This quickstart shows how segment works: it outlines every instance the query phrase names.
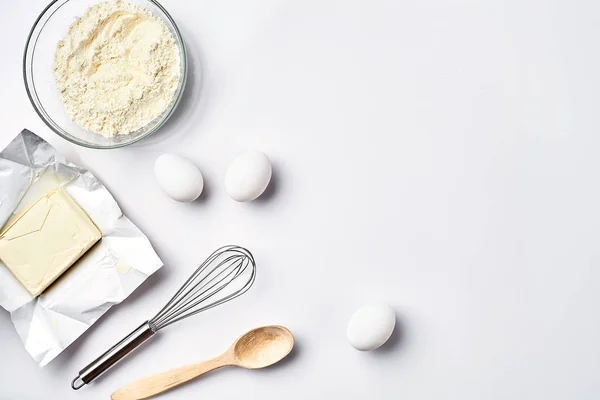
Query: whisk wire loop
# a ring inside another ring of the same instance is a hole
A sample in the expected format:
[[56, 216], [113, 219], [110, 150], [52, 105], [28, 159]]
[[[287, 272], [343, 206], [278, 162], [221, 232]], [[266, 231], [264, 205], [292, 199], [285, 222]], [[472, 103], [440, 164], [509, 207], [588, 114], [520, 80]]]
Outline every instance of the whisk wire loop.
[[[246, 292], [253, 284], [256, 273], [256, 266], [253, 255], [247, 250], [238, 246], [226, 246], [217, 250], [206, 259], [167, 303], [150, 321], [157, 331], [178, 321], [226, 302], [235, 298]], [[229, 289], [223, 293], [223, 289]], [[208, 299], [214, 299], [208, 303]]]

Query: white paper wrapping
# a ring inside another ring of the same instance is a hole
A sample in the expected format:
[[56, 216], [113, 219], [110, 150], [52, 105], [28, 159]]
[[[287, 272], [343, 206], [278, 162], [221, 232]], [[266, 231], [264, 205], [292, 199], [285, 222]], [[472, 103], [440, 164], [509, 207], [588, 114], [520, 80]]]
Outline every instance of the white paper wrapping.
[[145, 235], [128, 219], [123, 215], [117, 203], [108, 191], [90, 172], [69, 162], [45, 141], [30, 131], [24, 130], [0, 153], [0, 228], [53, 188], [62, 187], [86, 212], [102, 232], [102, 239], [42, 294], [35, 299], [0, 261], [0, 306], [9, 311], [16, 330], [30, 355], [42, 366], [46, 365], [81, 335], [113, 305], [119, 303], [126, 298], [150, 275], [161, 267], [162, 263]]

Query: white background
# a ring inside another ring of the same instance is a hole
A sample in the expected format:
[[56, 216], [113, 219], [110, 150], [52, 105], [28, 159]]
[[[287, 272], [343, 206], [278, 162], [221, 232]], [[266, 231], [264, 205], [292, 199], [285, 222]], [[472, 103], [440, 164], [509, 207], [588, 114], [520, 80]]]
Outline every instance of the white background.
[[[218, 355], [244, 330], [267, 323], [286, 324], [297, 337], [297, 349], [288, 363], [264, 371], [220, 370], [160, 398], [171, 399], [561, 399], [598, 399], [600, 395], [600, 250], [599, 132], [600, 76], [598, 2], [546, 0], [210, 1], [164, 0], [188, 44], [191, 72], [183, 103], [162, 132], [129, 148], [101, 152], [79, 148], [60, 139], [42, 123], [29, 103], [22, 82], [22, 50], [30, 27], [47, 0], [3, 1], [0, 17], [0, 147], [4, 147], [23, 127], [31, 129], [97, 175], [113, 193], [127, 215], [149, 236], [166, 265], [129, 299], [112, 310], [49, 366], [40, 369], [24, 350], [6, 312], [0, 312], [0, 399], [107, 399], [112, 391], [137, 377]], [[162, 331], [154, 341], [92, 385], [74, 393], [68, 383], [82, 367], [155, 312], [212, 249], [231, 242], [251, 248], [259, 264], [257, 284], [242, 298]], [[267, 151], [275, 166], [275, 182], [265, 200], [240, 205], [226, 197], [222, 181], [227, 164], [247, 147]], [[346, 322], [357, 306], [374, 299], [387, 300], [397, 311], [398, 329], [390, 344], [378, 352], [360, 353], [351, 348], [345, 338]], [[160, 192], [152, 173], [154, 159], [167, 150], [187, 156], [201, 168], [206, 180], [206, 194], [193, 204], [176, 204]]]

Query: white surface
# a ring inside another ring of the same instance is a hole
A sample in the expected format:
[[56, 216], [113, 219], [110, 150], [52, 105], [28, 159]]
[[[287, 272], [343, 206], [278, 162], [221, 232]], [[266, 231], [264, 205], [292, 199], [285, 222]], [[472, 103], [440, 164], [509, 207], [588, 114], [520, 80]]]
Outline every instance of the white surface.
[[[317, 1], [163, 1], [182, 29], [189, 48], [192, 70], [184, 104], [162, 132], [134, 146], [116, 151], [95, 151], [73, 147], [45, 128], [28, 102], [21, 79], [22, 50], [29, 28], [47, 0], [3, 2], [0, 27], [3, 31], [0, 104], [1, 146], [26, 126], [90, 169], [110, 188], [129, 217], [147, 233], [166, 265], [127, 301], [112, 311], [48, 367], [41, 369], [28, 357], [5, 313], [0, 313], [0, 399], [106, 399], [113, 390], [137, 377], [216, 355], [244, 330], [271, 322], [288, 326], [298, 338], [298, 349], [290, 363], [264, 371], [220, 370], [163, 397], [167, 399], [340, 399], [597, 399], [600, 395], [600, 312], [598, 177], [600, 62], [597, 49], [599, 3], [533, 0]], [[154, 314], [198, 263], [217, 246], [232, 242], [252, 249], [260, 266], [255, 286], [243, 298], [170, 328], [94, 385], [73, 393], [68, 384], [77, 371], [144, 320]], [[235, 155], [247, 148], [261, 148], [274, 163], [275, 186], [269, 198], [243, 205], [230, 200], [222, 187], [224, 170]], [[366, 354], [352, 349], [345, 337], [346, 320], [359, 305], [380, 298], [396, 307], [401, 335], [382, 351]], [[207, 190], [197, 202], [181, 205], [161, 194], [151, 171], [156, 156], [167, 151], [178, 152], [194, 161], [204, 173]]]

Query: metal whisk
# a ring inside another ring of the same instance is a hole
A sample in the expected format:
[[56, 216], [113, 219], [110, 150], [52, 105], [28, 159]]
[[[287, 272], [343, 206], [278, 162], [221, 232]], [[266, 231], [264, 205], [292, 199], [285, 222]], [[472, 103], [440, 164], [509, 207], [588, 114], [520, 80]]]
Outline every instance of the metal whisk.
[[76, 390], [91, 382], [163, 328], [181, 320], [229, 301], [245, 293], [253, 284], [256, 273], [256, 264], [253, 256], [247, 249], [237, 246], [226, 246], [217, 250], [209, 256], [159, 312], [151, 319], [147, 321], [110, 349], [79, 372], [78, 376], [71, 383], [72, 388]]

